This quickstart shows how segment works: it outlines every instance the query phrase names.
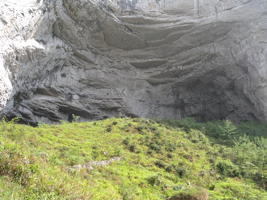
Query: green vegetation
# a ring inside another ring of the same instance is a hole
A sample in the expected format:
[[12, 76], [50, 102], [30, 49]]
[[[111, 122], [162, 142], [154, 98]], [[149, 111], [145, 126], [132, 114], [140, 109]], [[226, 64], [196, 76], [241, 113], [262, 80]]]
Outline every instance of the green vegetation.
[[267, 194], [267, 126], [255, 123], [245, 123], [236, 125], [228, 121], [201, 123], [196, 122], [192, 119], [158, 122], [142, 119], [109, 119], [101, 121], [80, 123], [63, 123], [59, 125], [41, 125], [36, 128], [11, 122], [0, 121], [0, 199], [7, 200], [94, 200], [229, 200], [267, 200]]

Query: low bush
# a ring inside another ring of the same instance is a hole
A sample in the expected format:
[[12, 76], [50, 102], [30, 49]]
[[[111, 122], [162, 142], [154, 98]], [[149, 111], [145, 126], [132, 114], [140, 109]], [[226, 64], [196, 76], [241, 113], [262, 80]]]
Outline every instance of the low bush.
[[239, 177], [241, 174], [239, 168], [230, 161], [228, 160], [222, 160], [218, 162], [217, 161], [216, 168], [219, 174], [224, 175], [222, 176], [233, 177]]

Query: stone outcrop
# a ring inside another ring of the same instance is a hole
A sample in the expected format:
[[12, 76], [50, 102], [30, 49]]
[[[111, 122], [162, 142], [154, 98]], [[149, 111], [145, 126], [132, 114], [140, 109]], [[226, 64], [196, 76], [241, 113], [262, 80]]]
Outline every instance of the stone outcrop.
[[72, 120], [74, 114], [82, 120], [89, 120], [117, 116], [133, 116], [177, 119], [188, 116], [195, 117], [201, 120], [226, 119], [237, 120], [256, 120], [267, 121], [267, 2], [263, 0], [119, 0], [27, 0], [23, 1], [8, 0], [1, 2], [0, 23], [0, 104], [2, 115], [11, 118], [17, 116], [30, 123], [43, 122], [56, 122], [60, 120]]
[[123, 159], [120, 157], [114, 157], [108, 160], [96, 161], [91, 161], [85, 164], [81, 164], [75, 165], [70, 168], [70, 170], [75, 170], [79, 171], [83, 169], [92, 170], [96, 167], [103, 167], [111, 164], [115, 162], [121, 161]]

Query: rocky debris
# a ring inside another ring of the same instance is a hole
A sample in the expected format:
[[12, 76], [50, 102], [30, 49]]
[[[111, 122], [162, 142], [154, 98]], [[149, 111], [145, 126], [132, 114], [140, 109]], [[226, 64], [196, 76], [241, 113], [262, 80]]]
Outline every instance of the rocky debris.
[[73, 170], [77, 170], [79, 171], [83, 169], [92, 170], [95, 168], [93, 167], [99, 167], [106, 166], [118, 161], [122, 160], [122, 158], [120, 157], [115, 157], [108, 160], [98, 161], [92, 161], [85, 164], [81, 164], [72, 166], [71, 169]]
[[113, 117], [133, 116], [144, 117], [178, 119], [184, 117], [195, 117], [201, 120], [228, 119], [237, 121], [244, 120], [256, 120], [267, 121], [267, 86], [266, 82], [267, 44], [267, 2], [263, 0], [180, 0], [168, 0], [164, 1], [152, 0], [133, 1], [127, 0], [56, 0], [23, 1], [7, 0], [0, 3], [0, 43], [0, 68], [0, 99], [2, 110], [1, 115], [11, 118], [17, 116], [30, 123], [45, 122], [51, 123], [70, 119], [72, 115], [79, 116], [80, 120], [92, 120]]

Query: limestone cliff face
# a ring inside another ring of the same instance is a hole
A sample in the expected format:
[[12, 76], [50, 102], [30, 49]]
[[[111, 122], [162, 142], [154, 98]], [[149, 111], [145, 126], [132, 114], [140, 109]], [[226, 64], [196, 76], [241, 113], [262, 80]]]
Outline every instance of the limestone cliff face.
[[17, 116], [28, 122], [55, 122], [61, 120], [71, 120], [72, 114], [79, 116], [82, 121], [117, 116], [133, 116], [177, 119], [187, 116], [192, 116], [202, 120], [222, 119], [267, 121], [267, 0], [127, 0], [26, 0], [19, 2], [15, 0], [0, 1], [1, 10], [0, 15], [0, 105], [3, 115], [10, 117]]

